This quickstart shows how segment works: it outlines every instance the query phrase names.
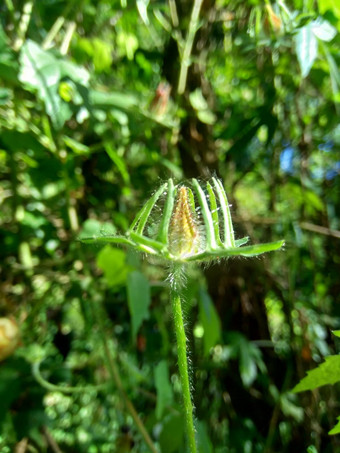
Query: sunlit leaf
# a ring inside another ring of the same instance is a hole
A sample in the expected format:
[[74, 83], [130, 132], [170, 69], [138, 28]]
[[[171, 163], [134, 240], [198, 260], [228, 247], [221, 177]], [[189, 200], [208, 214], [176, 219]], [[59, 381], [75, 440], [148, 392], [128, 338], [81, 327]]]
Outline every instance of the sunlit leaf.
[[340, 355], [333, 355], [325, 358], [325, 361], [316, 368], [312, 370], [307, 372], [307, 376], [302, 379], [293, 389], [294, 392], [300, 392], [314, 389], [318, 387], [330, 384], [334, 384], [340, 381]]
[[336, 418], [338, 419], [338, 423], [330, 430], [328, 434], [331, 435], [340, 434], [340, 417]]
[[310, 23], [300, 28], [295, 37], [295, 46], [298, 59], [302, 76], [302, 77], [306, 77], [309, 73], [312, 67], [317, 56], [318, 46], [317, 38], [313, 32], [313, 28]]
[[128, 273], [130, 269], [129, 268], [126, 263], [126, 253], [122, 250], [115, 248], [113, 248], [107, 245], [100, 251], [97, 257], [97, 264], [99, 268], [103, 270], [108, 286], [112, 287], [124, 285], [126, 282]]

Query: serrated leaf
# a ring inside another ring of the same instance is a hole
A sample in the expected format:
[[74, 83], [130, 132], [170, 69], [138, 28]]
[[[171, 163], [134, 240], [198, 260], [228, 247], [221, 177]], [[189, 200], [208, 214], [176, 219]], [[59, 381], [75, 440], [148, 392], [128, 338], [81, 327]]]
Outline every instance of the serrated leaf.
[[310, 23], [300, 28], [295, 37], [295, 47], [299, 64], [300, 66], [302, 77], [306, 77], [309, 73], [317, 56], [318, 46], [317, 38], [313, 32], [313, 28]]
[[340, 381], [340, 355], [333, 355], [325, 358], [325, 361], [316, 368], [312, 370], [307, 372], [307, 376], [304, 378], [294, 387], [293, 392], [300, 392], [308, 390], [312, 390], [318, 387], [326, 385], [333, 384]]
[[337, 417], [338, 423], [327, 433], [330, 435], [340, 434], [340, 417]]
[[220, 319], [212, 301], [209, 295], [205, 289], [201, 288], [199, 292], [199, 317], [204, 330], [204, 334], [203, 338], [204, 344], [204, 354], [209, 354], [210, 349], [215, 346], [217, 342], [221, 336], [221, 324]]
[[317, 19], [311, 23], [311, 27], [312, 31], [316, 37], [323, 41], [327, 41], [326, 42], [330, 41], [334, 38], [337, 33], [337, 31], [328, 21], [320, 19]]
[[161, 360], [163, 361], [159, 362], [154, 371], [155, 383], [157, 394], [156, 415], [157, 419], [160, 419], [166, 407], [172, 404], [173, 400], [173, 395], [172, 388], [169, 377], [169, 372], [166, 360]]
[[131, 317], [132, 329], [132, 336], [134, 340], [138, 331], [141, 325], [144, 320], [149, 318], [149, 307], [151, 300], [150, 287], [149, 282], [146, 278], [141, 272], [137, 271], [133, 271], [128, 274], [127, 282], [127, 286], [128, 304]]

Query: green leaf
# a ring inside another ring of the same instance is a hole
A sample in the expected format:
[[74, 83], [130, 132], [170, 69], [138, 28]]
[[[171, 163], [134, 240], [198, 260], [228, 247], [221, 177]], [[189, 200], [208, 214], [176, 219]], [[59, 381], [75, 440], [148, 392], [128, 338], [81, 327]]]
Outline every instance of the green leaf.
[[213, 125], [216, 121], [217, 119], [215, 115], [212, 111], [207, 109], [208, 110], [202, 110], [198, 111], [197, 115], [199, 119], [201, 122], [206, 124]]
[[108, 234], [112, 235], [115, 233], [116, 229], [113, 224], [109, 223], [102, 223], [95, 219], [88, 219], [83, 223], [81, 232], [78, 238], [79, 240], [84, 239], [88, 239], [91, 235], [93, 237], [92, 238], [99, 233], [102, 234]]
[[112, 64], [113, 58], [112, 56], [113, 50], [111, 43], [98, 38], [94, 38], [92, 42], [93, 54], [93, 62], [96, 72], [108, 72], [110, 69]]
[[312, 445], [307, 448], [307, 453], [318, 453], [318, 451], [315, 446]]
[[143, 321], [149, 317], [149, 307], [151, 300], [150, 287], [149, 282], [146, 278], [141, 272], [137, 271], [133, 271], [128, 274], [127, 285], [128, 304], [130, 312], [132, 325], [132, 337], [135, 338], [138, 331]]
[[340, 417], [337, 417], [338, 423], [327, 433], [330, 435], [340, 434]]
[[118, 155], [117, 151], [109, 144], [105, 144], [104, 146], [105, 150], [110, 158], [117, 168], [126, 184], [130, 184], [130, 178], [128, 170], [124, 159]]
[[330, 41], [334, 38], [337, 33], [337, 31], [329, 22], [325, 20], [317, 19], [317, 20], [312, 22], [311, 24], [311, 28], [315, 36], [321, 40], [326, 42]]
[[194, 109], [198, 111], [208, 109], [208, 105], [207, 102], [203, 96], [202, 92], [199, 88], [194, 91], [190, 93], [189, 98], [191, 104]]
[[80, 155], [88, 155], [90, 152], [90, 148], [87, 146], [77, 141], [72, 138], [65, 135], [64, 134], [63, 139], [63, 140], [66, 146], [70, 148], [75, 154]]
[[340, 330], [336, 330], [334, 331], [331, 332], [336, 336], [340, 338]]
[[200, 453], [213, 453], [213, 447], [208, 435], [208, 432], [206, 423], [202, 421], [197, 421], [196, 425], [197, 427], [197, 439], [199, 450]]
[[138, 10], [139, 13], [141, 18], [146, 26], [149, 26], [149, 21], [148, 17], [147, 10], [149, 4], [149, 0], [137, 0], [136, 2]]
[[242, 338], [239, 344], [240, 357], [239, 368], [242, 381], [245, 387], [249, 387], [253, 383], [256, 378], [257, 374], [257, 368], [254, 355], [254, 350], [249, 342], [244, 338]]
[[120, 108], [124, 110], [128, 110], [134, 107], [137, 107], [139, 102], [137, 98], [131, 94], [127, 94], [118, 92], [106, 92], [94, 90], [90, 90], [89, 95], [90, 104], [96, 107], [111, 109], [113, 107]]
[[204, 330], [204, 334], [203, 338], [204, 344], [204, 354], [207, 355], [212, 347], [216, 345], [221, 336], [221, 324], [220, 319], [212, 301], [210, 297], [205, 288], [201, 288], [199, 292], [199, 317]]
[[313, 31], [312, 23], [311, 25], [310, 23], [300, 28], [295, 37], [295, 45], [297, 56], [299, 63], [301, 71], [302, 77], [306, 77], [309, 73], [312, 66], [317, 56], [318, 44], [317, 39]]
[[184, 422], [183, 418], [181, 414], [171, 414], [164, 419], [163, 427], [159, 438], [159, 442], [161, 446], [161, 451], [168, 453], [179, 452], [183, 441], [184, 431]]
[[332, 11], [339, 20], [340, 18], [340, 6], [338, 0], [318, 0], [318, 7], [321, 14], [324, 14], [328, 11]]
[[235, 240], [235, 247], [239, 247], [245, 244], [249, 241], [249, 237], [248, 236], [237, 240]]
[[20, 69], [19, 78], [26, 86], [37, 90], [39, 98], [44, 102], [47, 114], [51, 117], [52, 122], [56, 129], [60, 129], [63, 125], [65, 121], [71, 117], [72, 111], [67, 103], [62, 100], [59, 94], [59, 83], [63, 77], [68, 77], [74, 81], [86, 86], [89, 79], [89, 73], [84, 69], [70, 62], [57, 57], [50, 51], [45, 51], [36, 43], [28, 39], [23, 45], [20, 56]]
[[111, 246], [107, 245], [100, 251], [97, 257], [97, 266], [103, 270], [108, 286], [112, 287], [124, 285], [126, 282], [128, 273], [130, 269], [126, 262], [126, 253], [120, 249], [112, 248]]
[[160, 419], [166, 407], [172, 404], [173, 400], [173, 395], [172, 388], [169, 377], [169, 372], [166, 360], [162, 360], [156, 367], [154, 372], [156, 391], [157, 389], [157, 394], [156, 415], [157, 419]]
[[333, 384], [340, 381], [340, 355], [333, 355], [325, 358], [325, 361], [316, 368], [312, 370], [307, 372], [307, 376], [304, 378], [294, 387], [293, 392], [300, 392], [308, 390], [312, 390], [318, 387], [326, 385]]

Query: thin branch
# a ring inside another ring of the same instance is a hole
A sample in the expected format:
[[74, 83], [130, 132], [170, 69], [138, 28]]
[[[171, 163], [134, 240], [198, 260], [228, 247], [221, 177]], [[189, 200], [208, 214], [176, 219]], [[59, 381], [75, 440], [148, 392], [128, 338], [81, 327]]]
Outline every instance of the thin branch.
[[56, 453], [62, 453], [62, 451], [59, 447], [52, 435], [49, 431], [47, 427], [48, 426], [43, 426], [42, 429], [44, 435], [46, 439], [48, 444], [53, 452]]
[[76, 22], [72, 21], [73, 22], [70, 22], [66, 30], [66, 32], [62, 43], [60, 48], [60, 52], [62, 55], [66, 55], [68, 51], [72, 37], [76, 29]]
[[195, 0], [190, 20], [188, 34], [185, 43], [183, 53], [181, 56], [181, 63], [179, 79], [178, 86], [178, 94], [183, 94], [185, 90], [188, 71], [190, 64], [190, 58], [192, 50], [194, 40], [196, 33], [198, 29], [198, 22], [199, 14], [203, 0]]
[[320, 234], [330, 236], [337, 238], [340, 238], [340, 231], [336, 230], [333, 230], [329, 228], [317, 225], [307, 222], [302, 222], [298, 225], [303, 229], [314, 232]]
[[24, 6], [20, 22], [18, 27], [17, 36], [16, 40], [15, 40], [13, 48], [17, 51], [21, 48], [24, 42], [27, 31], [30, 21], [32, 13], [33, 7], [33, 1], [27, 1]]

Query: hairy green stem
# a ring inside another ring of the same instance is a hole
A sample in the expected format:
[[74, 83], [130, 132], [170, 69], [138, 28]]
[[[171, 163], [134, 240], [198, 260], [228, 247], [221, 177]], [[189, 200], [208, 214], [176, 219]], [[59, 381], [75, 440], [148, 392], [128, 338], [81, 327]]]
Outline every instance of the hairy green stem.
[[[174, 281], [172, 286], [171, 297], [172, 308], [174, 320], [175, 330], [177, 343], [178, 363], [183, 399], [185, 413], [185, 417], [190, 453], [196, 453], [197, 451], [195, 437], [195, 431], [193, 415], [193, 406], [191, 398], [190, 389], [188, 365], [186, 346], [186, 338], [182, 310], [180, 293], [178, 287], [179, 282]], [[176, 281], [176, 272], [173, 277]]]

